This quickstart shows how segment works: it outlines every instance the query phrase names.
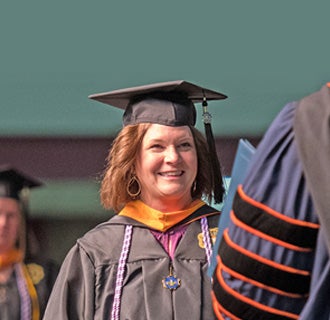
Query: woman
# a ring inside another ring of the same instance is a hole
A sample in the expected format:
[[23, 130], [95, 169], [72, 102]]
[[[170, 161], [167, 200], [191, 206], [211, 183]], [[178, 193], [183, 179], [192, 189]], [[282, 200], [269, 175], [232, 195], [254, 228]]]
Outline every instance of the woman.
[[24, 200], [22, 196], [23, 189], [36, 187], [40, 185], [39, 181], [30, 178], [13, 168], [8, 166], [4, 166], [0, 168], [0, 320], [36, 320], [40, 319], [44, 311], [52, 286], [55, 281], [57, 273], [57, 268], [55, 264], [51, 263], [43, 264], [39, 260], [33, 259], [27, 260], [26, 255], [26, 232], [25, 223]]
[[[224, 95], [181, 81], [177, 81], [115, 91], [91, 96], [91, 98], [125, 109], [123, 120], [124, 127], [113, 143], [101, 187], [101, 200], [105, 207], [118, 213], [107, 222], [98, 226], [79, 240], [66, 257], [46, 310], [45, 319], [187, 319], [213, 319], [213, 313], [210, 301], [211, 282], [207, 275], [208, 261], [211, 254], [212, 238], [215, 238], [219, 213], [201, 200], [203, 196], [210, 200], [214, 194], [216, 202], [222, 200], [222, 182], [215, 186], [212, 177], [217, 177], [211, 163], [209, 148], [202, 134], [194, 128], [196, 112], [192, 99], [199, 101], [207, 99], [225, 99]], [[206, 113], [206, 102], [204, 102], [204, 113]]]

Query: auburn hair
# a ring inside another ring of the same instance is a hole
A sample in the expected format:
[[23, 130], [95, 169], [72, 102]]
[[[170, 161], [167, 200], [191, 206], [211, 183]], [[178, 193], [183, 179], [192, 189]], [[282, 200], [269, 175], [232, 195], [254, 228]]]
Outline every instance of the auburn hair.
[[[135, 162], [145, 134], [149, 128], [151, 124], [145, 123], [130, 125], [126, 126], [122, 129], [114, 140], [106, 160], [106, 167], [103, 174], [100, 193], [102, 205], [107, 209], [111, 209], [117, 212], [121, 210], [127, 202], [134, 200], [127, 192], [127, 188], [134, 174]], [[203, 135], [194, 127], [190, 127], [194, 139], [197, 155], [198, 163], [198, 167], [195, 186], [191, 191], [193, 199], [205, 197], [209, 202], [212, 198], [213, 188], [212, 172], [207, 142]]]

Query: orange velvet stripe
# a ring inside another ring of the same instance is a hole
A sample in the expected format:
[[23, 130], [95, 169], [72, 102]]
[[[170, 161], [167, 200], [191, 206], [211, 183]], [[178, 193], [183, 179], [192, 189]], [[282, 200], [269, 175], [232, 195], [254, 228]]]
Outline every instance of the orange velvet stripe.
[[310, 252], [314, 249], [308, 248], [304, 248], [292, 245], [292, 244], [282, 241], [276, 238], [270, 236], [266, 234], [247, 225], [238, 219], [233, 211], [231, 211], [230, 216], [231, 220], [235, 225], [244, 230], [260, 238], [264, 239], [273, 243], [291, 250], [302, 252]]
[[299, 319], [299, 315], [298, 315], [288, 312], [280, 310], [264, 305], [245, 296], [239, 293], [227, 285], [223, 278], [222, 277], [220, 265], [218, 265], [216, 271], [216, 276], [219, 283], [224, 289], [226, 291], [231, 295], [240, 300], [259, 309], [264, 310], [264, 311], [287, 317], [291, 319]]
[[310, 222], [305, 221], [292, 218], [284, 215], [285, 214], [280, 213], [261, 203], [251, 198], [247, 195], [245, 193], [243, 190], [242, 185], [238, 185], [237, 191], [242, 199], [247, 202], [254, 206], [263, 210], [279, 219], [281, 219], [295, 225], [306, 226], [310, 228], [314, 228], [317, 229], [319, 228], [319, 224], [317, 224]]
[[229, 274], [233, 277], [245, 282], [249, 283], [253, 285], [262, 289], [264, 289], [279, 295], [287, 296], [293, 298], [304, 298], [308, 296], [309, 295], [304, 295], [289, 293], [266, 285], [255, 280], [249, 278], [229, 268], [225, 265], [223, 263], [220, 257], [218, 256], [217, 255], [217, 260], [218, 268], [219, 268]]
[[211, 291], [211, 295], [212, 301], [213, 309], [218, 320], [224, 320], [224, 317], [221, 315], [223, 314], [230, 318], [232, 320], [241, 320], [241, 319], [237, 317], [228, 311], [229, 310], [224, 309], [217, 299], [213, 291]]
[[311, 274], [310, 273], [309, 271], [297, 269], [292, 267], [281, 264], [278, 263], [260, 256], [248, 250], [247, 250], [233, 242], [230, 238], [228, 234], [228, 229], [226, 229], [223, 234], [224, 239], [227, 243], [227, 244], [233, 248], [237, 251], [251, 258], [260, 262], [271, 266], [280, 270], [281, 270], [292, 273], [299, 274], [307, 276]]

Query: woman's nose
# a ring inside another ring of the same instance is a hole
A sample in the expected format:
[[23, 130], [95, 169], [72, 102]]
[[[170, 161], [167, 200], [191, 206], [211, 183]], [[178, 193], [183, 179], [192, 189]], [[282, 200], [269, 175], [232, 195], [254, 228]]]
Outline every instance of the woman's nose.
[[175, 147], [168, 147], [166, 150], [165, 161], [170, 162], [175, 162], [179, 161], [181, 157], [180, 158], [180, 153], [178, 151]]

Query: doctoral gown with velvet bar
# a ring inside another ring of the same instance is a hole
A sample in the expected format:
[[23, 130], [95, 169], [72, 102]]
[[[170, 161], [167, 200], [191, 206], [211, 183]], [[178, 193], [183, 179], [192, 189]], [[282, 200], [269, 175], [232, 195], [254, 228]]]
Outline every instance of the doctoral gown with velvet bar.
[[[131, 245], [126, 266], [121, 300], [120, 319], [133, 320], [139, 319], [148, 320], [160, 319], [164, 320], [183, 319], [197, 320], [206, 319], [214, 319], [210, 296], [211, 288], [211, 282], [207, 274], [208, 264], [202, 238], [200, 217], [191, 221], [177, 247], [172, 262], [161, 245], [145, 225], [130, 218], [122, 216], [114, 216], [111, 220], [98, 226], [79, 239], [75, 245], [70, 251], [64, 261], [58, 278], [50, 298], [45, 315], [44, 320], [68, 319], [73, 320], [110, 319], [114, 295], [118, 263], [123, 243], [125, 225], [132, 225], [133, 229]], [[163, 287], [162, 280], [169, 275], [169, 269], [171, 262], [173, 266], [173, 272], [181, 281], [181, 286], [174, 291]], [[219, 212], [212, 212], [208, 218], [209, 230], [217, 228]]]
[[219, 319], [265, 319], [280, 320], [297, 319], [308, 298], [311, 276], [313, 269], [315, 250], [319, 227], [318, 217], [306, 181], [298, 154], [293, 128], [294, 118], [298, 103], [294, 102], [286, 105], [272, 123], [259, 145], [249, 165], [246, 176], [242, 184], [238, 189], [233, 203], [230, 221], [219, 249], [219, 258], [216, 272], [214, 278], [213, 296], [215, 308], [220, 314]]

